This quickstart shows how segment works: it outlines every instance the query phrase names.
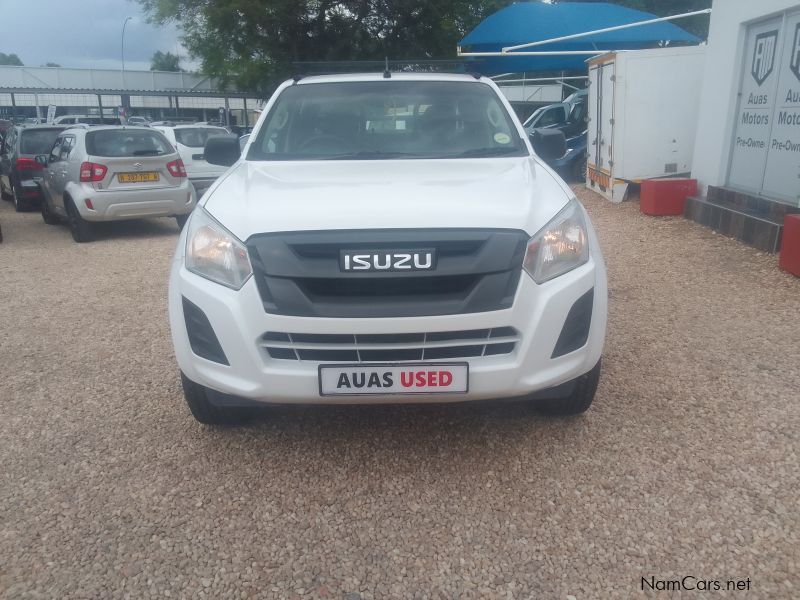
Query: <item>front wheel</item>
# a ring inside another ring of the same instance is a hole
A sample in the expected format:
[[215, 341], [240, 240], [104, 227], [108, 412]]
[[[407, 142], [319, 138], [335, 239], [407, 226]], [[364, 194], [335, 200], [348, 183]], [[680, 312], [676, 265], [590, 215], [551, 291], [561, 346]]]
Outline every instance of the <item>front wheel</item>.
[[190, 380], [181, 372], [182, 385], [186, 402], [193, 416], [198, 422], [209, 425], [226, 425], [241, 424], [250, 418], [254, 412], [250, 409], [239, 407], [224, 407], [215, 405], [210, 402], [207, 392], [207, 388]]
[[601, 368], [601, 361], [598, 362], [593, 369], [576, 379], [573, 391], [567, 398], [544, 399], [536, 402], [535, 406], [538, 411], [544, 414], [565, 416], [582, 414], [591, 406], [598, 386]]
[[585, 183], [586, 179], [587, 169], [587, 160], [586, 155], [576, 161], [573, 167], [573, 176], [577, 183], [578, 182]]
[[55, 225], [59, 223], [59, 219], [57, 217], [50, 208], [49, 203], [45, 196], [41, 201], [41, 212], [42, 218], [45, 223], [49, 225]]
[[71, 199], [67, 203], [68, 224], [74, 241], [78, 243], [84, 243], [92, 241], [94, 232], [92, 224], [82, 218]]
[[12, 200], [12, 195], [6, 192], [5, 186], [3, 184], [1, 180], [0, 182], [0, 197], [4, 200], [8, 201]]
[[23, 212], [27, 211], [29, 207], [27, 202], [21, 199], [18, 194], [16, 188], [12, 186], [12, 199], [14, 207], [16, 212]]

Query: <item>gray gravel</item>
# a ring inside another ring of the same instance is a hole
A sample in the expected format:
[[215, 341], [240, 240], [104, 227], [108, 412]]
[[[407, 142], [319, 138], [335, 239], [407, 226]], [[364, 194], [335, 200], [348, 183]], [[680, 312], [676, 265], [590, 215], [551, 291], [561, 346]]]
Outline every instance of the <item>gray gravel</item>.
[[584, 417], [556, 420], [539, 417], [520, 406], [479, 406], [280, 409], [244, 429], [211, 429], [195, 424], [184, 405], [170, 343], [165, 307], [167, 274], [177, 230], [169, 219], [109, 225], [94, 244], [74, 245], [66, 228], [45, 226], [36, 212], [18, 215], [3, 201], [0, 215], [5, 241], [0, 248], [0, 590], [8, 598], [551, 598], [628, 598], [640, 595], [641, 578], [752, 579], [750, 593], [710, 593], [699, 597], [797, 598], [800, 534], [798, 444], [799, 418], [800, 281], [778, 270], [775, 259], [681, 219], [640, 216], [636, 203], [616, 206], [580, 190], [601, 236], [610, 273], [610, 323], [603, 375], [595, 405]]

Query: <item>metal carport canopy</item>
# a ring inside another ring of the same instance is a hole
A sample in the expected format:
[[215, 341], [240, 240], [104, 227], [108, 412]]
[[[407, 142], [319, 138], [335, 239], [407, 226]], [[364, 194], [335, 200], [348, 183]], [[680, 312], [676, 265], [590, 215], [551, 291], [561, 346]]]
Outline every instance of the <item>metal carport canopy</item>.
[[[702, 40], [677, 26], [665, 21], [553, 42], [518, 51], [532, 50], [549, 54], [515, 56], [511, 47], [603, 29], [657, 19], [655, 15], [604, 2], [569, 2], [554, 4], [539, 2], [524, 2], [513, 4], [487, 17], [459, 43], [459, 54], [466, 53], [471, 69], [486, 74], [534, 71], [585, 70], [585, 60], [593, 53], [615, 50], [650, 48], [666, 42], [686, 44], [696, 44]], [[499, 52], [508, 51], [504, 56], [470, 57], [468, 53]]]

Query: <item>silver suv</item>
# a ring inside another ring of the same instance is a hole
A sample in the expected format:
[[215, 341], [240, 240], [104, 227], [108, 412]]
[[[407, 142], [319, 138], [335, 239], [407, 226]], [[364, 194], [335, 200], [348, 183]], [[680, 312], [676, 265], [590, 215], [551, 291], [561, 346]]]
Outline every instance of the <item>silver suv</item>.
[[65, 129], [57, 138], [49, 154], [36, 156], [37, 162], [44, 165], [42, 216], [46, 224], [55, 224], [65, 218], [76, 242], [87, 242], [93, 238], [93, 226], [94, 222], [168, 216], [175, 217], [181, 228], [195, 206], [195, 197], [179, 154], [162, 134], [149, 128], [112, 126], [84, 127]]

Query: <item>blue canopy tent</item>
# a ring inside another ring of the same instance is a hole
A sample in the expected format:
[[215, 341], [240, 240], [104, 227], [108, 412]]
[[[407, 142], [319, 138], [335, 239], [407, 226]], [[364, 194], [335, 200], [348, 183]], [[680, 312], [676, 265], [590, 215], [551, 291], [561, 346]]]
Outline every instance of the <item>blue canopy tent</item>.
[[[524, 2], [513, 4], [489, 16], [459, 43], [460, 53], [501, 52], [504, 48], [654, 19], [655, 15], [604, 2], [569, 2], [554, 4], [539, 2]], [[677, 44], [697, 44], [700, 39], [672, 23], [664, 21], [535, 46], [520, 51], [545, 51], [549, 52], [600, 51], [651, 48], [666, 42]], [[503, 56], [481, 57], [467, 57], [470, 68], [483, 74], [514, 73], [537, 71], [556, 71], [583, 70], [589, 54], [562, 54], [527, 56], [515, 56], [513, 51]]]

